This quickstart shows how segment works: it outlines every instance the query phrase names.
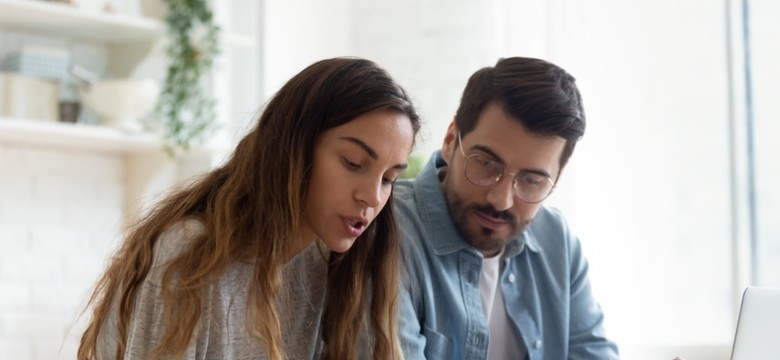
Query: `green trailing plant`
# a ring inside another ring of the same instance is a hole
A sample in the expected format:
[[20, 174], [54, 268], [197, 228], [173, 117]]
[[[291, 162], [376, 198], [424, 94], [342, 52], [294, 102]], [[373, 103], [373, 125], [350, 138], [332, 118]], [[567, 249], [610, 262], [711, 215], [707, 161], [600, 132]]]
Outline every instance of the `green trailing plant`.
[[214, 62], [215, 57], [219, 53], [218, 36], [220, 29], [213, 23], [213, 15], [207, 0], [164, 0], [167, 11], [165, 19], [168, 33], [167, 57], [169, 61], [166, 77], [157, 107], [157, 113], [162, 125], [162, 130], [168, 152], [172, 154], [178, 150], [188, 150], [193, 146], [202, 143], [215, 128], [215, 100], [206, 93], [205, 79]]

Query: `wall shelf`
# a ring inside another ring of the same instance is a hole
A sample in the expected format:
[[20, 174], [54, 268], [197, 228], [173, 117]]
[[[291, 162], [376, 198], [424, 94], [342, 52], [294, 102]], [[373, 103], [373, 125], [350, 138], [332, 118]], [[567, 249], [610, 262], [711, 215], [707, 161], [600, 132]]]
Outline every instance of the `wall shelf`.
[[82, 151], [126, 155], [147, 153], [162, 152], [163, 143], [159, 137], [149, 134], [128, 134], [116, 128], [92, 125], [60, 123], [36, 120], [0, 117], [0, 146], [4, 145], [27, 146], [43, 148], [60, 149], [70, 151]]
[[150, 18], [103, 12], [88, 11], [69, 4], [47, 2], [36, 0], [0, 0], [0, 24], [5, 28], [52, 34], [71, 36], [83, 39], [111, 42], [138, 42], [154, 40], [164, 33], [165, 26], [160, 21]]

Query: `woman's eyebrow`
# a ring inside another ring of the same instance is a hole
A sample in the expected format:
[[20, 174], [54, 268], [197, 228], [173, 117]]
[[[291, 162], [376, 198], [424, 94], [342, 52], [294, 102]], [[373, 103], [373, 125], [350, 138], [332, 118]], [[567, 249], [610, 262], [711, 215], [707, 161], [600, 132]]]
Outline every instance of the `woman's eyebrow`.
[[339, 139], [351, 142], [361, 147], [370, 157], [374, 159], [378, 159], [378, 156], [375, 150], [366, 144], [366, 143], [359, 139], [354, 137], [340, 137]]
[[[357, 138], [353, 137], [340, 137], [339, 139], [353, 143], [357, 145], [363, 149], [372, 159], [378, 160], [378, 155], [375, 150], [363, 141]], [[402, 164], [397, 164], [392, 167], [394, 168], [402, 170], [408, 168], [408, 163], [400, 163]]]

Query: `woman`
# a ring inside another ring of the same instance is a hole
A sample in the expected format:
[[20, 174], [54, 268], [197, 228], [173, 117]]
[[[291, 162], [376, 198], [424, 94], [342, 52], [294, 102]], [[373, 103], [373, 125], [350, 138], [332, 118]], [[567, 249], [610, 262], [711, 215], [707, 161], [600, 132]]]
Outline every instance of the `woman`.
[[213, 359], [300, 358], [355, 359], [360, 351], [369, 351], [375, 359], [402, 358], [395, 327], [399, 261], [398, 241], [390, 202], [393, 181], [402, 173], [421, 123], [405, 92], [377, 65], [364, 59], [338, 58], [316, 62], [288, 81], [267, 105], [254, 129], [242, 139], [226, 164], [205, 175], [186, 189], [173, 193], [131, 230], [98, 283], [90, 301], [94, 315], [82, 337], [78, 359], [113, 358], [136, 359], [160, 358]]

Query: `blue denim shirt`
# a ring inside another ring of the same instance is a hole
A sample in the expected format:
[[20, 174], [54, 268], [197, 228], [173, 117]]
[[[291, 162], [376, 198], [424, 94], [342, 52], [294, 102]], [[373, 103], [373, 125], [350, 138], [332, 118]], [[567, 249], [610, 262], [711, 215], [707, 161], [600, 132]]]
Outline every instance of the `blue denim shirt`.
[[[486, 359], [488, 350], [488, 327], [481, 302], [479, 282], [483, 257], [463, 239], [453, 223], [437, 175], [437, 168], [445, 165], [441, 158], [440, 152], [436, 152], [414, 181], [406, 180], [397, 182], [394, 191], [396, 211], [401, 225], [404, 260], [408, 271], [401, 294], [399, 330], [406, 359]], [[506, 246], [498, 282], [505, 299], [506, 310], [532, 360], [551, 359], [618, 359], [617, 345], [607, 339], [602, 324], [604, 314], [592, 295], [588, 277], [588, 266], [579, 241], [570, 231], [561, 214], [554, 209], [541, 207], [529, 228]]]

